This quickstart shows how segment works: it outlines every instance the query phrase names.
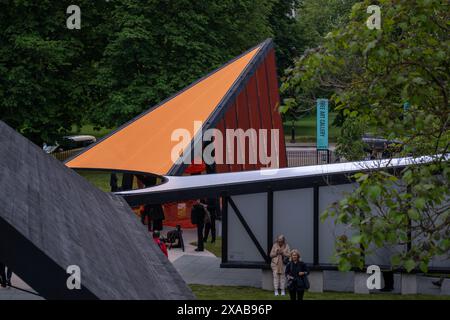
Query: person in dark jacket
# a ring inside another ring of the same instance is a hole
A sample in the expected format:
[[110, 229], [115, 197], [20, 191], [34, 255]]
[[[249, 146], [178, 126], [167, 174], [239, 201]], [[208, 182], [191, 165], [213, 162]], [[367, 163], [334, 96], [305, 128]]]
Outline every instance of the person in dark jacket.
[[167, 233], [167, 240], [170, 245], [169, 244], [169, 249], [176, 248], [181, 248], [184, 253], [185, 250], [183, 236], [183, 232], [181, 229], [181, 225], [177, 224], [175, 230], [172, 230]]
[[161, 204], [151, 204], [153, 205], [148, 205], [148, 214], [153, 224], [153, 231], [161, 231], [163, 228], [163, 221], [165, 218], [164, 211]]
[[152, 208], [148, 205], [146, 205], [142, 207], [141, 212], [141, 220], [142, 224], [147, 225], [149, 233], [150, 232], [152, 231], [152, 221], [150, 215], [150, 208]]
[[6, 266], [6, 265], [1, 262], [0, 263], [0, 283], [2, 287], [11, 286], [12, 270]]
[[113, 172], [110, 176], [110, 182], [111, 192], [117, 192], [119, 188], [118, 187], [118, 179], [116, 174], [114, 173]]
[[291, 251], [291, 257], [289, 262], [286, 266], [285, 274], [288, 280], [288, 288], [291, 300], [303, 300], [304, 293], [309, 287], [307, 276], [310, 273], [305, 263], [300, 260], [300, 254], [298, 250], [295, 249]]
[[210, 217], [209, 222], [205, 223], [205, 229], [203, 242], [207, 242], [209, 235], [210, 230], [211, 232], [211, 243], [214, 243], [216, 238], [216, 211], [218, 206], [217, 203], [217, 199], [215, 198], [208, 198], [207, 201], [207, 208]]
[[197, 247], [194, 251], [204, 251], [203, 234], [204, 224], [206, 213], [206, 206], [205, 204], [200, 202], [200, 200], [197, 200], [197, 201], [193, 206], [191, 213], [191, 223], [197, 226]]

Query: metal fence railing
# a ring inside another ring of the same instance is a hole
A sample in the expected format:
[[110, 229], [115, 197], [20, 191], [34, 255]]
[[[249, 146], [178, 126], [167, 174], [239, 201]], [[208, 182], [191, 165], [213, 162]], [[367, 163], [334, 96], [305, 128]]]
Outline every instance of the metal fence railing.
[[55, 157], [57, 159], [61, 161], [64, 161], [77, 154], [81, 152], [84, 148], [76, 148], [78, 149], [74, 149], [58, 152], [52, 153], [51, 155]]
[[[302, 148], [290, 148], [286, 151], [287, 153], [288, 166], [291, 167], [313, 165], [340, 162], [336, 155], [334, 151], [330, 150], [306, 150]], [[59, 152], [54, 153], [50, 154], [60, 161], [64, 161], [77, 154], [81, 152], [85, 148], [80, 148]]]
[[292, 167], [323, 164], [339, 162], [339, 160], [336, 155], [334, 151], [330, 150], [307, 150], [300, 148], [291, 148], [287, 150], [287, 154], [288, 166]]

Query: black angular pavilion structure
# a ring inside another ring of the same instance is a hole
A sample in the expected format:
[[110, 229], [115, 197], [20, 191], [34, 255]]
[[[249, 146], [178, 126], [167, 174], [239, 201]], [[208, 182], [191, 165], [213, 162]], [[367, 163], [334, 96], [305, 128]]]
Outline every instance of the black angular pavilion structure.
[[[15, 273], [46, 299], [194, 299], [194, 295], [172, 265], [152, 240], [150, 235], [121, 197], [103, 192], [92, 185], [86, 180], [57, 160], [45, 153], [35, 145], [0, 121], [0, 261], [12, 268]], [[70, 265], [77, 265], [81, 271], [81, 289], [69, 290], [66, 283], [69, 275], [66, 271]]]

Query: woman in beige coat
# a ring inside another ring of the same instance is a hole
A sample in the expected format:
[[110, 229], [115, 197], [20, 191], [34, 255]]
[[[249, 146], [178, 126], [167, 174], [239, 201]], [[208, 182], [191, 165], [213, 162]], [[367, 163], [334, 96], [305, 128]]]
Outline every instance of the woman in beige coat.
[[275, 292], [275, 296], [279, 296], [279, 291], [281, 288], [281, 295], [285, 295], [285, 287], [286, 283], [285, 270], [285, 265], [283, 260], [289, 259], [290, 255], [290, 249], [288, 245], [284, 236], [280, 234], [277, 239], [272, 248], [270, 254], [271, 262], [271, 266], [273, 273], [274, 288]]

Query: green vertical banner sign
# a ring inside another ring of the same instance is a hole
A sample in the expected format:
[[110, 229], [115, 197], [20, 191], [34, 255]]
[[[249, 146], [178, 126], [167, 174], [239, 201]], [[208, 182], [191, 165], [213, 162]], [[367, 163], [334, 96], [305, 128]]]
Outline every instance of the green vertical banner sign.
[[317, 99], [317, 122], [316, 126], [317, 130], [316, 139], [316, 149], [328, 150], [328, 99]]
[[403, 111], [406, 112], [408, 111], [410, 107], [410, 103], [409, 102], [405, 102], [403, 105]]

